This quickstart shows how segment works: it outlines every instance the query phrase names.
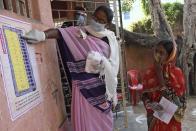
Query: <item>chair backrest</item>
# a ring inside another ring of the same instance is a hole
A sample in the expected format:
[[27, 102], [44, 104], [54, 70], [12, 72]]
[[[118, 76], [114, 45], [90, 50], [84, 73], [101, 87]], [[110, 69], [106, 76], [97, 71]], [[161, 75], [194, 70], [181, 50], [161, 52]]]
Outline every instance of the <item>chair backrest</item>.
[[128, 76], [129, 80], [129, 85], [131, 86], [140, 84], [139, 83], [139, 78], [138, 80], [139, 76], [139, 71], [135, 70], [129, 70], [127, 73], [127, 74], [129, 77]]

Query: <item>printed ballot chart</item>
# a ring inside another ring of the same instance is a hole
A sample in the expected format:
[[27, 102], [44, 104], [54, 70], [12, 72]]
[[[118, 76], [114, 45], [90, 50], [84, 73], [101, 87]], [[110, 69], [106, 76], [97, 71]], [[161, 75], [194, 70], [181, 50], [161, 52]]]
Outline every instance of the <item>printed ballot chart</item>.
[[36, 61], [35, 59], [35, 55], [34, 48], [27, 44], [25, 40], [22, 37], [23, 34], [31, 29], [31, 25], [28, 23], [0, 15], [0, 57], [1, 71], [3, 78], [4, 85], [5, 91], [7, 97], [8, 105], [10, 111], [11, 119], [14, 120], [40, 103], [42, 99], [39, 79]]
[[3, 26], [4, 34], [4, 35], [6, 39], [6, 44], [8, 51], [9, 59], [11, 67], [12, 75], [14, 82], [16, 96], [24, 95], [25, 91], [35, 90], [36, 87], [32, 69], [29, 58], [27, 50], [25, 41], [22, 38], [21, 40], [22, 31], [11, 27]]

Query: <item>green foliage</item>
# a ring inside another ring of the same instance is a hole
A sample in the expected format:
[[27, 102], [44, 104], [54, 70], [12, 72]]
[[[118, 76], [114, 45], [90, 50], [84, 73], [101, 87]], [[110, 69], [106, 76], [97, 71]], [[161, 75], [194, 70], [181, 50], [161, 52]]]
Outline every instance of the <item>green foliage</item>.
[[145, 15], [149, 15], [150, 13], [149, 5], [148, 0], [141, 0], [142, 5], [142, 9], [143, 9]]
[[150, 17], [146, 18], [144, 20], [140, 21], [138, 21], [138, 22], [131, 25], [130, 27], [133, 32], [143, 33], [147, 33], [152, 34], [153, 32], [152, 26], [152, 22], [150, 18]]
[[[176, 26], [181, 26], [183, 22], [183, 4], [177, 3], [167, 3], [162, 5], [167, 19], [172, 28], [174, 28]], [[152, 26], [152, 22], [149, 16], [143, 20], [139, 21], [138, 22], [131, 25], [130, 28], [133, 32], [147, 33], [151, 33], [152, 35], [153, 31]], [[141, 1], [145, 1], [147, 0], [143, 0]]]
[[183, 15], [183, 4], [177, 3], [165, 3], [167, 4], [163, 4], [163, 8], [167, 19], [171, 26], [172, 27], [174, 27], [176, 23], [181, 23], [182, 25], [183, 19], [182, 21]]
[[129, 12], [131, 10], [132, 6], [134, 0], [122, 0], [122, 12]]

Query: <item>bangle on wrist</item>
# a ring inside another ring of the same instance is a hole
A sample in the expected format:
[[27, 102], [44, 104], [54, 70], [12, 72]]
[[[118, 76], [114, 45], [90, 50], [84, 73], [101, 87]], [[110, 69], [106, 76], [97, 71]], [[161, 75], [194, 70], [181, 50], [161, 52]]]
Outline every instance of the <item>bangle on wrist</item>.
[[148, 99], [146, 101], [145, 99], [145, 104], [147, 104], [151, 101]]

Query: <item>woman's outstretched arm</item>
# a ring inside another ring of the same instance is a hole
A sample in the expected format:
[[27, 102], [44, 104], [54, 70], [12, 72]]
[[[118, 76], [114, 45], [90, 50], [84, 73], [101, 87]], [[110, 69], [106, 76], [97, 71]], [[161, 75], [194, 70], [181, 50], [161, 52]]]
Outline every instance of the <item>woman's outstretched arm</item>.
[[34, 43], [38, 43], [46, 40], [47, 39], [56, 39], [60, 38], [60, 33], [58, 29], [52, 28], [45, 31], [42, 31], [34, 29], [33, 29], [28, 32], [23, 36], [22, 37], [28, 41], [26, 42], [32, 44]]

